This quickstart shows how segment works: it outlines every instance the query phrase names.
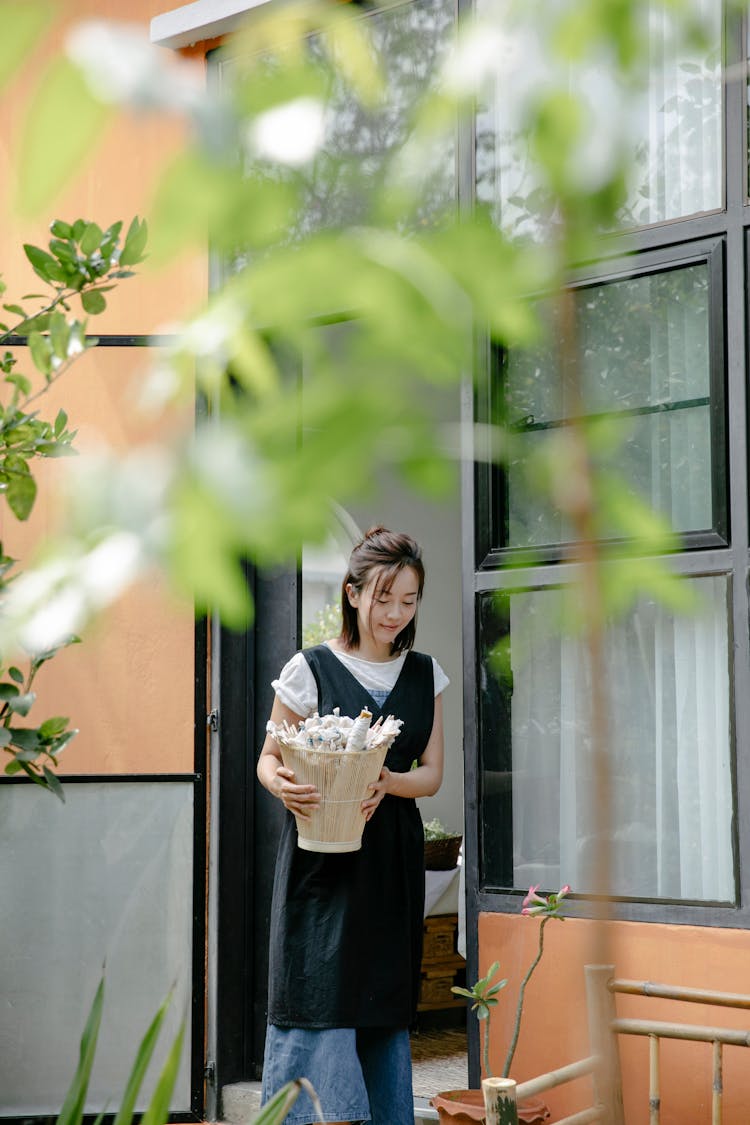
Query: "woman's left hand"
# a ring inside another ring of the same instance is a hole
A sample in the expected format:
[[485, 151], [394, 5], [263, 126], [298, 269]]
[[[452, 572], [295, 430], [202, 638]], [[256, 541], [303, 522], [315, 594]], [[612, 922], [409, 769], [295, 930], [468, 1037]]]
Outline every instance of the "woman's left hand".
[[367, 787], [372, 792], [372, 796], [365, 799], [362, 803], [361, 808], [365, 816], [365, 820], [369, 821], [385, 795], [391, 791], [392, 776], [391, 772], [387, 767], [383, 767], [378, 780]]

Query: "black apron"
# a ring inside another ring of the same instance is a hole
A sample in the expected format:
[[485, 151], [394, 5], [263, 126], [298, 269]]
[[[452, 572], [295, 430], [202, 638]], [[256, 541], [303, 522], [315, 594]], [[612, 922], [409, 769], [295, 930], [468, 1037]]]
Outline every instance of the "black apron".
[[[294, 816], [287, 810], [277, 857], [272, 906], [269, 972], [269, 1022], [278, 1026], [318, 1029], [333, 1027], [407, 1027], [414, 1021], [419, 987], [424, 909], [424, 850], [422, 821], [414, 799], [386, 795], [364, 828], [361, 851], [346, 853], [316, 853], [299, 849]], [[318, 712], [324, 716], [338, 706], [342, 715], [357, 716], [362, 708], [369, 708], [375, 721], [381, 714], [403, 719], [403, 727], [387, 754], [385, 765], [394, 772], [408, 772], [413, 760], [420, 758], [430, 737], [434, 715], [434, 677], [431, 657], [409, 651], [398, 680], [381, 708], [326, 644], [303, 651], [318, 686]]]

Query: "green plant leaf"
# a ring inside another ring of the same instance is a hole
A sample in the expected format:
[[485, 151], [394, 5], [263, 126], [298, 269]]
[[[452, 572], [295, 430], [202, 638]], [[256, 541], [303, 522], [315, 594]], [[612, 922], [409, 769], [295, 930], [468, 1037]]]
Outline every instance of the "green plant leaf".
[[121, 266], [138, 264], [142, 259], [148, 236], [147, 225], [145, 220], [140, 221], [136, 215], [132, 221], [128, 230], [120, 257], [119, 262]]
[[292, 1081], [280, 1089], [265, 1105], [258, 1116], [253, 1120], [253, 1125], [281, 1125], [289, 1111], [296, 1101], [302, 1089], [300, 1081]]
[[30, 473], [20, 473], [11, 477], [5, 493], [9, 507], [18, 520], [25, 521], [30, 515], [33, 508], [37, 493], [37, 485]]
[[164, 1001], [154, 1017], [141, 1042], [129, 1076], [127, 1081], [118, 1112], [112, 1125], [131, 1125], [136, 1100], [153, 1053], [171, 998], [171, 994]]
[[79, 170], [103, 130], [112, 110], [94, 97], [80, 71], [64, 56], [58, 55], [37, 87], [23, 129], [19, 156], [16, 207], [25, 216], [33, 215], [49, 205], [73, 174]]
[[57, 776], [44, 764], [42, 768], [44, 778], [49, 789], [63, 803], [65, 803], [65, 796], [63, 786]]
[[37, 731], [32, 728], [17, 728], [11, 727], [7, 728], [11, 735], [12, 744], [22, 750], [36, 749], [39, 745], [39, 740]]
[[0, 726], [0, 748], [3, 748], [9, 745], [11, 740], [11, 734], [9, 729], [4, 726]]
[[24, 676], [21, 670], [15, 666], [11, 666], [8, 671], [10, 678], [15, 681], [16, 684], [22, 684], [24, 681]]
[[156, 1085], [149, 1106], [141, 1118], [141, 1125], [164, 1125], [170, 1112], [170, 1102], [180, 1063], [185, 1027], [184, 1020], [170, 1048], [167, 1058]]
[[35, 0], [31, 3], [26, 0], [4, 0], [0, 4], [0, 24], [3, 30], [0, 39], [0, 88], [6, 84], [16, 69], [26, 58], [36, 41], [50, 25], [52, 14], [52, 5], [41, 0]]
[[[15, 685], [7, 683], [0, 683], [0, 700], [6, 701], [19, 695], [19, 689]], [[11, 668], [10, 672], [11, 676], [13, 671]]]
[[104, 995], [104, 980], [102, 977], [97, 989], [80, 1042], [79, 1061], [74, 1077], [55, 1125], [81, 1125], [89, 1082], [94, 1059], [101, 1020]]
[[41, 725], [39, 729], [40, 738], [45, 740], [58, 737], [67, 727], [70, 720], [66, 717], [57, 716], [47, 719]]
[[22, 716], [26, 716], [35, 702], [36, 696], [36, 692], [30, 692], [23, 694], [19, 694], [8, 699], [8, 709], [14, 713]]
[[83, 307], [86, 312], [92, 315], [97, 315], [104, 311], [106, 307], [106, 300], [102, 293], [96, 290], [84, 291], [81, 295], [81, 302]]
[[38, 276], [46, 282], [64, 282], [65, 274], [60, 264], [52, 255], [38, 247], [30, 244], [24, 244], [23, 249], [28, 259]]
[[100, 227], [94, 222], [88, 222], [79, 243], [81, 252], [88, 257], [92, 255], [99, 247], [103, 237], [103, 233]]
[[37, 369], [46, 376], [51, 373], [52, 348], [49, 340], [38, 332], [32, 332], [29, 337], [28, 343], [32, 359]]
[[50, 231], [57, 239], [69, 240], [72, 236], [72, 227], [67, 223], [58, 219], [51, 222]]

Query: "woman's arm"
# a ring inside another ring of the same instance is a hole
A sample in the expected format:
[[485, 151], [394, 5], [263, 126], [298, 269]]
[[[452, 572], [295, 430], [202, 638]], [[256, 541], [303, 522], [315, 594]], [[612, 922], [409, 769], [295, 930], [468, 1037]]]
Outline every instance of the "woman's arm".
[[444, 751], [442, 697], [442, 693], [435, 698], [433, 726], [428, 743], [416, 768], [405, 773], [395, 773], [384, 767], [378, 781], [369, 786], [373, 794], [362, 803], [362, 808], [368, 821], [386, 793], [396, 796], [412, 798], [434, 795], [442, 784]]
[[[308, 820], [309, 812], [319, 807], [320, 801], [320, 794], [316, 787], [310, 784], [302, 785], [295, 784], [295, 773], [283, 765], [280, 747], [269, 733], [265, 740], [258, 760], [256, 774], [262, 785], [274, 796], [279, 798], [288, 810]], [[281, 724], [285, 720], [291, 724], [298, 724], [304, 719], [280, 701], [277, 695], [274, 702], [270, 718], [275, 724]]]

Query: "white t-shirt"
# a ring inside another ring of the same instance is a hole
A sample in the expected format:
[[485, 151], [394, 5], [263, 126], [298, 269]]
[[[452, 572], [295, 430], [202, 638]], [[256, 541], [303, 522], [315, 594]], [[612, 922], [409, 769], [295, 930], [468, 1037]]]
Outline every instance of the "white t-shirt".
[[[284, 704], [297, 714], [306, 717], [317, 710], [318, 702], [317, 684], [310, 668], [302, 653], [298, 652], [284, 666], [278, 678], [272, 682], [275, 693]], [[406, 651], [388, 662], [372, 662], [329, 646], [331, 651], [381, 706], [395, 685], [406, 658]], [[434, 695], [438, 695], [449, 685], [449, 679], [433, 657]]]

